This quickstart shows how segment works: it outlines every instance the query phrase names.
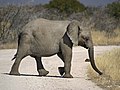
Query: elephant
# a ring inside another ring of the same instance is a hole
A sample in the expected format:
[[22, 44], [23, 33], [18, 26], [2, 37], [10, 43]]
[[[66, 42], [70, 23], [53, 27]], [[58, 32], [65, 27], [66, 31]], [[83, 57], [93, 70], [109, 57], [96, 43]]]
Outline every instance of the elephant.
[[94, 57], [94, 48], [90, 31], [89, 30], [85, 30], [80, 27], [80, 22], [76, 20], [66, 21], [49, 20], [41, 18], [34, 20], [25, 25], [18, 36], [18, 46], [17, 51], [12, 60], [16, 59], [15, 60], [15, 61], [11, 68], [10, 75], [20, 75], [19, 71], [19, 67], [21, 60], [27, 56], [31, 56], [31, 57], [35, 58], [37, 66], [37, 70], [40, 76], [45, 76], [50, 72], [46, 70], [45, 69], [41, 60], [42, 57], [48, 57], [57, 54], [58, 57], [63, 61], [64, 65], [64, 67], [58, 67], [59, 72], [62, 77], [65, 78], [73, 78], [73, 77], [70, 72], [71, 70], [71, 69], [72, 49], [74, 45], [81, 46], [87, 49], [88, 49], [89, 59], [88, 61], [90, 61], [92, 68], [100, 75], [102, 75], [102, 72], [98, 70], [98, 69], [95, 64]]

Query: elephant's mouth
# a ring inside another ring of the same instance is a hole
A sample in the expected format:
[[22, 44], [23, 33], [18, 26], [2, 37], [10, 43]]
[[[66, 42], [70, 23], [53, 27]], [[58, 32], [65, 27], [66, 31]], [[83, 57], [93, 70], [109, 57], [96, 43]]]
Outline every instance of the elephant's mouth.
[[87, 49], [89, 49], [89, 47], [85, 44], [82, 46]]
[[85, 48], [85, 49], [89, 49], [89, 47], [84, 43], [79, 43], [78, 46], [81, 46]]
[[89, 49], [89, 47], [85, 46], [84, 47], [84, 48]]

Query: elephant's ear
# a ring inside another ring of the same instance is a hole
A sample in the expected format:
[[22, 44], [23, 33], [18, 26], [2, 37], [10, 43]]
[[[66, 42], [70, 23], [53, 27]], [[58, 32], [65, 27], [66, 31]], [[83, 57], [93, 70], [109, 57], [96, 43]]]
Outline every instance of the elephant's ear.
[[67, 34], [71, 40], [74, 45], [78, 45], [78, 43], [79, 31], [80, 29], [78, 25], [78, 21], [73, 21], [68, 25], [67, 30]]

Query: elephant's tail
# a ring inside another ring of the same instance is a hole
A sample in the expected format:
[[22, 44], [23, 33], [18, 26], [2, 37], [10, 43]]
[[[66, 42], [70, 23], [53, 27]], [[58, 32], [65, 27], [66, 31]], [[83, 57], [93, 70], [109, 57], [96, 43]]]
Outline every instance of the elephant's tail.
[[17, 52], [12, 59], [12, 61], [16, 58], [17, 54]]
[[[18, 35], [18, 46], [20, 44], [21, 33]], [[13, 61], [17, 57], [17, 53], [14, 56], [11, 61]], [[18, 51], [17, 52], [18, 52]]]

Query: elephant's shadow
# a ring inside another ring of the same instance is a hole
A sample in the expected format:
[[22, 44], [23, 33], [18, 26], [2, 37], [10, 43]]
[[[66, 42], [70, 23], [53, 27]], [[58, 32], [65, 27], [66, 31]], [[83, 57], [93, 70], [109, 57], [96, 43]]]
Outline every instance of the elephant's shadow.
[[[34, 77], [50, 77], [59, 78], [63, 78], [60, 76], [54, 76], [52, 75], [42, 76], [30, 74], [21, 74], [19, 75], [11, 75], [14, 76], [21, 76], [19, 77], [23, 76]], [[8, 73], [3, 73], [1, 74], [10, 75], [9, 73]]]

